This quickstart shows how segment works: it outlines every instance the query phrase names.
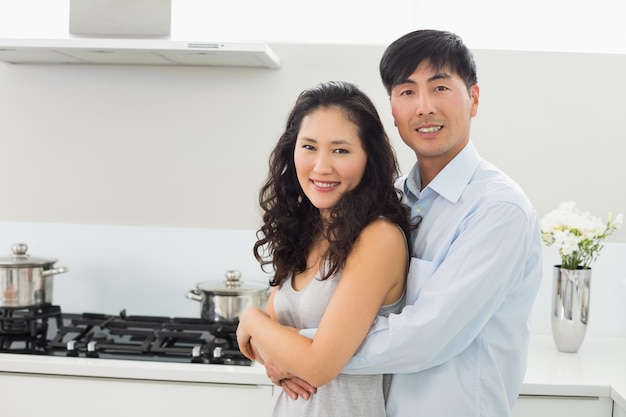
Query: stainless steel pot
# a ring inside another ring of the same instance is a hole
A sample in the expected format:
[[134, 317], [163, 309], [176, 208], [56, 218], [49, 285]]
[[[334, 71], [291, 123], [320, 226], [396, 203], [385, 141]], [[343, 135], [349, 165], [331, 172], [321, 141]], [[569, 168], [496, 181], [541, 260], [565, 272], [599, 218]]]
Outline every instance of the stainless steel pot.
[[208, 281], [197, 284], [197, 288], [189, 291], [186, 295], [191, 300], [202, 302], [201, 313], [201, 318], [217, 323], [227, 323], [232, 324], [237, 323], [241, 315], [246, 308], [250, 306], [255, 306], [261, 308], [265, 308], [270, 292], [270, 286], [260, 283], [250, 283], [244, 287], [242, 284], [240, 271], [230, 270], [226, 272], [226, 280], [223, 286], [217, 286], [215, 282]]
[[51, 303], [53, 292], [53, 276], [67, 271], [67, 267], [53, 267], [58, 259], [50, 258], [35, 258], [27, 255], [28, 246], [23, 243], [16, 243], [11, 246], [12, 255], [0, 259], [0, 307], [28, 307]]

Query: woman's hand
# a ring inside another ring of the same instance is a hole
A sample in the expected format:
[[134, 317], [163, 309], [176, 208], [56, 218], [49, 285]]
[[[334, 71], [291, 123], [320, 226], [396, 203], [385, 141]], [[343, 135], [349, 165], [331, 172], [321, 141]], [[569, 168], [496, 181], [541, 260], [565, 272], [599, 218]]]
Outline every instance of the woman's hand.
[[299, 397], [308, 400], [312, 394], [316, 394], [317, 388], [303, 380], [279, 368], [268, 361], [266, 361], [265, 366], [267, 375], [274, 384], [281, 387], [288, 396], [295, 400]]
[[[276, 385], [282, 387], [286, 394], [294, 400], [300, 397], [307, 400], [314, 394], [317, 392], [317, 388], [305, 381], [282, 369], [275, 365], [267, 355], [259, 349], [257, 352], [257, 360], [262, 364], [264, 364], [268, 378]], [[291, 331], [298, 333], [300, 329], [290, 328]]]
[[297, 377], [293, 377], [280, 380], [279, 384], [282, 388], [284, 392], [288, 395], [294, 400], [298, 399], [298, 397], [308, 400], [311, 396], [316, 393], [317, 388], [313, 386], [305, 381]]
[[239, 320], [238, 328], [236, 332], [239, 348], [246, 357], [251, 360], [256, 360], [257, 356], [251, 340], [251, 334], [247, 329], [251, 326], [254, 320], [259, 314], [269, 318], [268, 314], [256, 307], [249, 307], [244, 311]]
[[[265, 365], [267, 375], [272, 381], [275, 384], [282, 387], [289, 396], [294, 399], [301, 397], [305, 399], [309, 399], [311, 395], [316, 393], [316, 388], [302, 379], [298, 378], [275, 365], [262, 349], [254, 344], [252, 336], [248, 329], [253, 328], [258, 320], [271, 316], [257, 307], [248, 307], [242, 314], [239, 320], [239, 324], [236, 332], [239, 348], [246, 357]], [[287, 328], [293, 332], [298, 333], [299, 330], [295, 328]]]

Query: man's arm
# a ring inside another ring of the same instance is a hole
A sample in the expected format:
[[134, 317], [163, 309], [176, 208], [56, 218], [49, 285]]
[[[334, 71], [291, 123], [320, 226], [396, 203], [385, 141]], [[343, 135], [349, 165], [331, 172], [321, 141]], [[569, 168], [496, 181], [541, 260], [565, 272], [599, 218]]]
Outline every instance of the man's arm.
[[[512, 293], [518, 292], [516, 304], [528, 309], [532, 308], [537, 280], [530, 284], [533, 288], [525, 289], [526, 262], [530, 251], [535, 251], [539, 270], [541, 246], [535, 217], [529, 218], [522, 209], [511, 203], [493, 203], [488, 207], [473, 213], [464, 220], [449, 243], [442, 262], [412, 258], [407, 287], [407, 305], [401, 314], [392, 314], [387, 318], [379, 316], [363, 344], [342, 372], [357, 374], [386, 373], [411, 373], [436, 366], [449, 360], [467, 348]], [[529, 311], [513, 311], [521, 324]], [[310, 337], [316, 329], [301, 330], [302, 335]], [[440, 244], [431, 239], [427, 245]], [[443, 249], [435, 251], [435, 258]]]
[[[525, 212], [512, 203], [493, 203], [493, 205], [464, 219], [455, 230], [456, 237], [451, 239], [441, 263], [413, 258], [408, 280], [407, 305], [401, 314], [394, 314], [387, 318], [379, 316], [363, 344], [342, 372], [356, 374], [387, 373], [410, 373], [433, 367], [446, 362], [467, 348], [496, 314], [505, 330], [500, 330], [509, 346], [524, 346], [527, 321], [541, 277], [541, 243], [536, 215]], [[304, 329], [299, 333], [311, 338], [317, 329]], [[428, 258], [437, 260], [440, 250], [427, 252]], [[435, 238], [428, 237], [428, 245], [444, 245]]]

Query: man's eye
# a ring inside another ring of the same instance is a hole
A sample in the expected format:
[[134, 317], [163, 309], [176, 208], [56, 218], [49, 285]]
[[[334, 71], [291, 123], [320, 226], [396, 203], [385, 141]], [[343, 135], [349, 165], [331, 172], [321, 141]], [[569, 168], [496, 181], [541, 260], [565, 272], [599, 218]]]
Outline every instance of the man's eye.
[[445, 86], [437, 86], [435, 89], [435, 91], [445, 91], [449, 89]]
[[400, 95], [412, 95], [413, 93], [413, 91], [411, 90], [402, 90], [400, 93]]

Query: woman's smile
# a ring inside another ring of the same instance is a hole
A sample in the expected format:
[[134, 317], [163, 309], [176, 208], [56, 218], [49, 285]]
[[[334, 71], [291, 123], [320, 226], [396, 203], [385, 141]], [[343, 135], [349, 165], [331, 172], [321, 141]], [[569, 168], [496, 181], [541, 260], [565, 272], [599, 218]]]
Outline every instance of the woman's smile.
[[311, 180], [311, 181], [315, 187], [317, 187], [320, 191], [324, 192], [331, 191], [337, 187], [340, 183], [338, 182], [331, 182], [323, 181]]

